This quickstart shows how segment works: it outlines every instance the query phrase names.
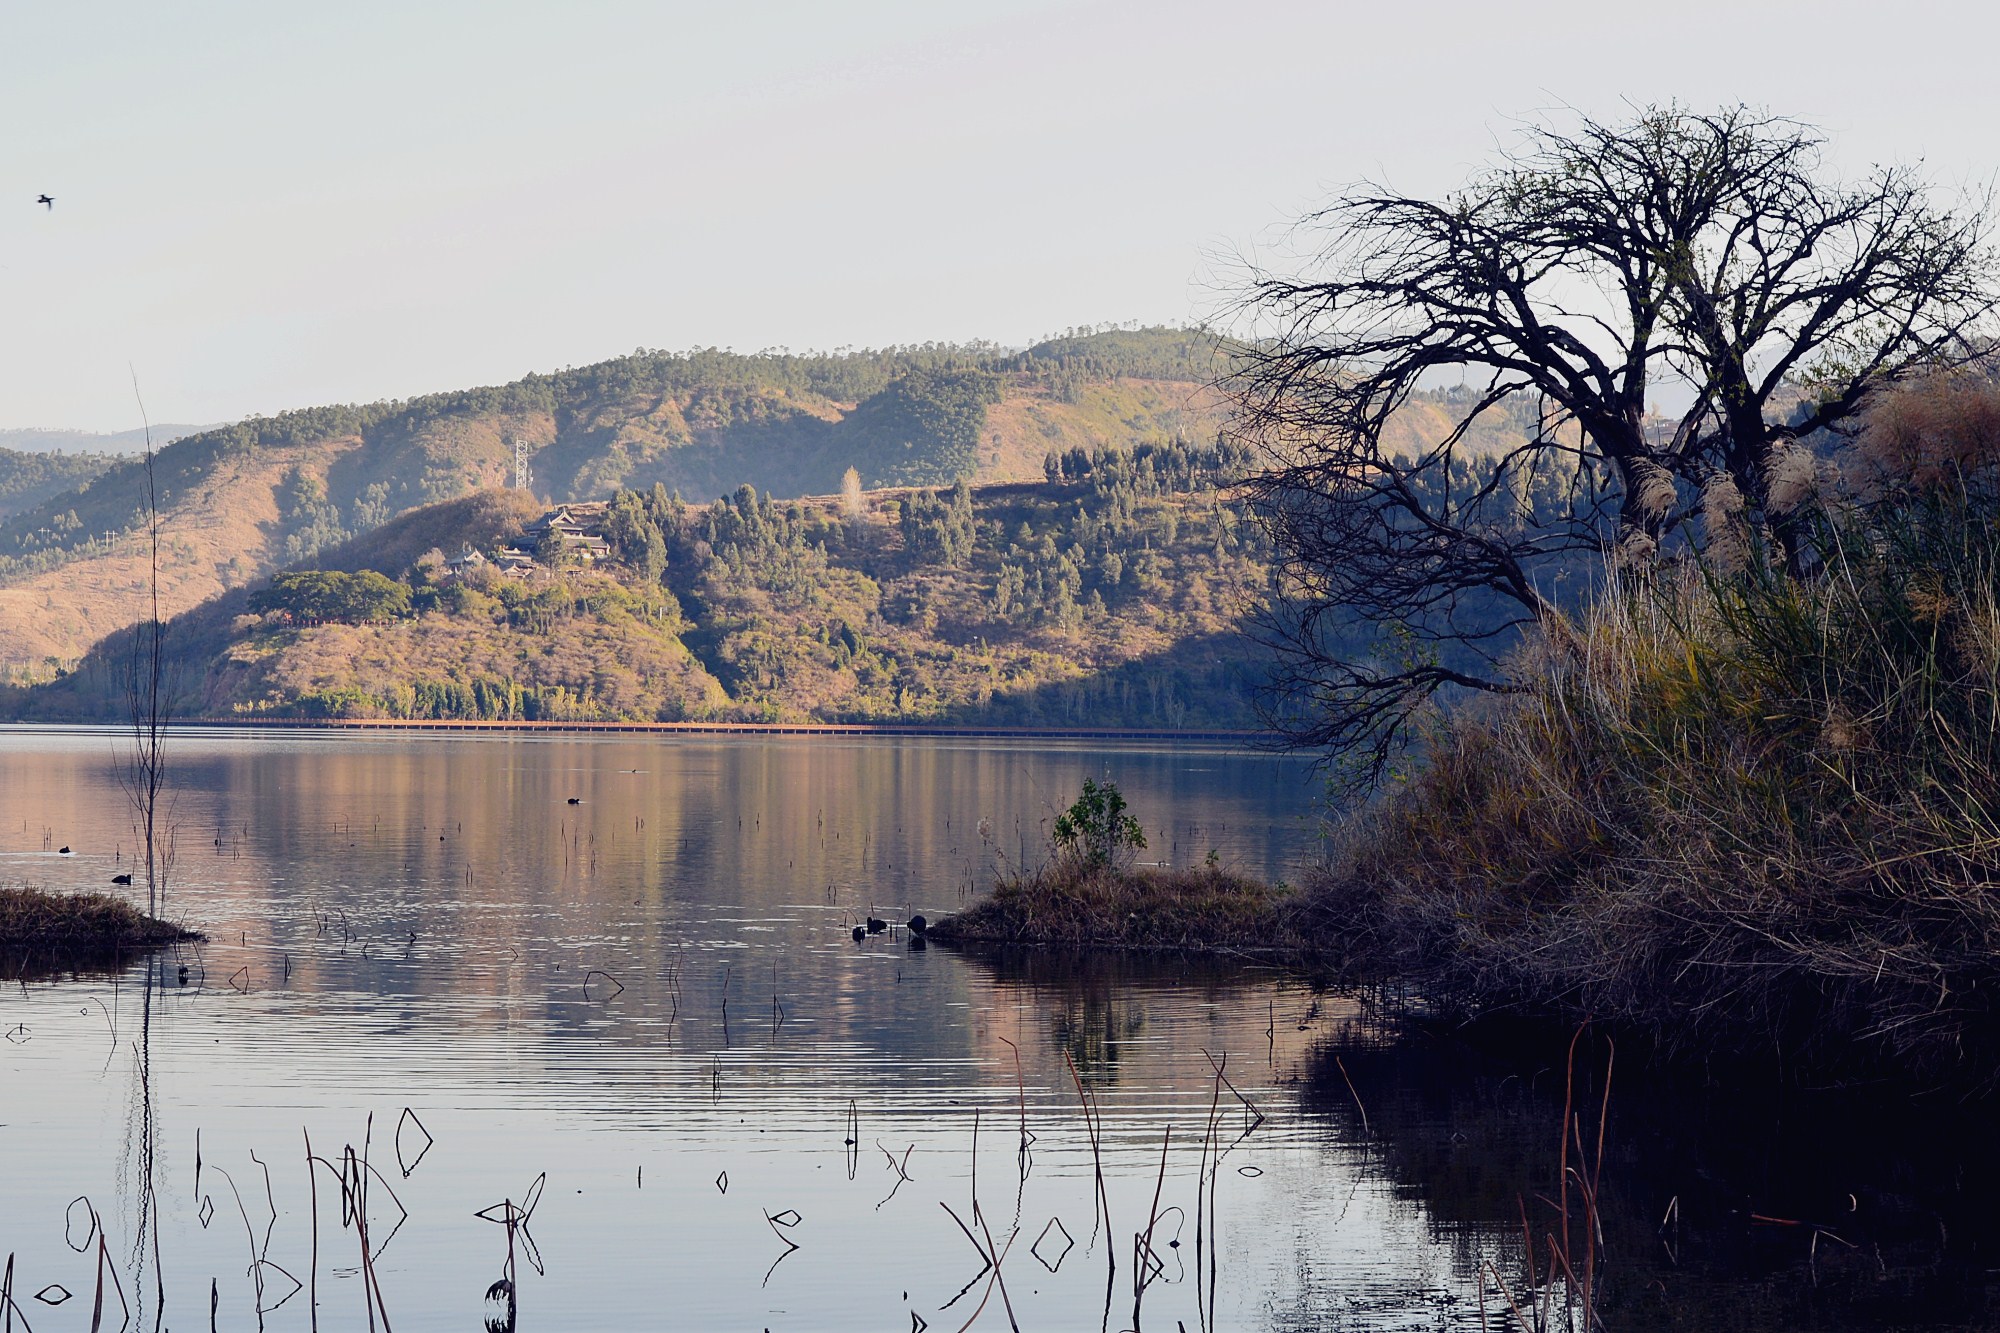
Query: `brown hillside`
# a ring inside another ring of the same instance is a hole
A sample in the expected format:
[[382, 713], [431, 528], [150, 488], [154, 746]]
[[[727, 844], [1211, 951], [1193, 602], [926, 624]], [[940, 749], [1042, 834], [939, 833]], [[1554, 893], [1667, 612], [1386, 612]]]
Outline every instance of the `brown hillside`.
[[[772, 389], [645, 398], [627, 395], [572, 414], [502, 405], [407, 421], [389, 418], [362, 434], [333, 434], [308, 442], [224, 452], [183, 495], [165, 495], [160, 608], [170, 617], [309, 557], [324, 568], [406, 570], [424, 550], [456, 540], [491, 544], [525, 523], [550, 499], [601, 499], [621, 485], [645, 489], [658, 482], [696, 499], [730, 492], [745, 481], [781, 495], [828, 488], [844, 465], [828, 432], [852, 404], [833, 404]], [[978, 445], [976, 480], [984, 484], [1040, 481], [1050, 451], [1115, 448], [1150, 439], [1210, 440], [1222, 424], [1225, 405], [1215, 388], [1194, 382], [1130, 378], [1085, 381], [1057, 395], [1027, 373], [1008, 373]], [[130, 532], [103, 549], [85, 550], [56, 568], [14, 577], [0, 587], [0, 680], [36, 680], [74, 664], [98, 640], [147, 614], [146, 550], [142, 535]], [[1422, 398], [1398, 413], [1387, 435], [1392, 447], [1412, 448], [1450, 429], [1448, 406]], [[1498, 419], [1467, 438], [1473, 450], [1498, 450], [1525, 438], [1516, 424]], [[535, 475], [534, 493], [510, 492], [514, 440], [528, 441]], [[479, 498], [470, 510], [412, 511], [471, 491]]]
[[[197, 493], [169, 502], [163, 517], [159, 603], [164, 616], [177, 615], [278, 566], [284, 553], [278, 494], [284, 479], [296, 470], [323, 477], [328, 467], [361, 441], [349, 438], [261, 451], [220, 461]], [[148, 551], [143, 532], [119, 538], [111, 548], [0, 588], [0, 672], [15, 679], [45, 677], [53, 662], [72, 666], [97, 640], [149, 614]]]
[[[708, 716], [730, 702], [722, 687], [680, 641], [678, 617], [651, 617], [618, 608], [601, 614], [565, 617], [545, 633], [522, 633], [474, 593], [459, 614], [439, 611], [385, 624], [328, 624], [301, 630], [245, 633], [211, 668], [203, 689], [205, 712], [219, 714], [282, 707], [308, 696], [412, 697], [424, 683], [503, 680], [520, 687], [559, 692], [546, 717], [673, 719]], [[616, 586], [600, 576], [575, 575], [566, 587], [585, 598], [595, 586]]]
[[[851, 464], [874, 489], [916, 457], [947, 483], [969, 465], [977, 484], [1040, 482], [1047, 454], [1134, 447], [1155, 441], [1211, 442], [1223, 423], [1227, 404], [1209, 383], [1223, 362], [1185, 331], [1143, 329], [1062, 341], [1019, 356], [974, 348], [920, 348], [824, 357], [647, 354], [507, 385], [396, 403], [315, 409], [203, 432], [168, 446], [157, 456], [163, 531], [160, 607], [170, 616], [285, 567], [314, 562], [339, 569], [386, 563], [405, 568], [453, 527], [430, 518], [409, 529], [383, 529], [402, 515], [471, 494], [489, 494], [486, 511], [453, 515], [483, 536], [523, 520], [537, 503], [604, 499], [620, 487], [649, 492], [657, 484], [698, 504], [748, 485], [781, 498], [834, 491]], [[0, 521], [0, 681], [43, 679], [148, 610], [147, 565], [141, 531], [143, 471], [130, 462]], [[884, 408], [899, 377], [968, 366], [998, 393], [956, 437], [909, 441], [913, 420], [953, 420], [950, 402], [899, 415]], [[1450, 392], [1419, 396], [1390, 423], [1389, 446], [1410, 450], [1449, 432], [1455, 398]], [[1534, 426], [1530, 413], [1484, 422], [1467, 447], [1491, 451], [1519, 443]], [[528, 449], [535, 497], [490, 498], [513, 480], [516, 442]]]
[[988, 410], [986, 439], [980, 446], [977, 481], [991, 483], [1041, 481], [1044, 477], [1043, 460], [1049, 451], [1127, 447], [1133, 442], [1164, 438], [1210, 440], [1224, 423], [1226, 405], [1213, 387], [1195, 382], [1128, 379], [1086, 384], [1062, 401], [1035, 385], [1027, 375], [1011, 376], [1000, 402]]
[[368, 533], [319, 554], [312, 563], [317, 568], [355, 572], [367, 568], [397, 576], [410, 570], [425, 553], [435, 548], [450, 557], [467, 543], [484, 552], [518, 540], [524, 529], [545, 512], [546, 506], [529, 492], [498, 488], [481, 490], [463, 498], [426, 507], [401, 516]]

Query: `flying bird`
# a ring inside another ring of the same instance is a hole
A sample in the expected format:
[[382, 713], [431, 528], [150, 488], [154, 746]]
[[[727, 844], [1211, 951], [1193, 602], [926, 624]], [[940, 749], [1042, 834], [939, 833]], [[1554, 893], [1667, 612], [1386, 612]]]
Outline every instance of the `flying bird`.
[[43, 192], [36, 201], [52, 211], [52, 206], [54, 201], [53, 197]]

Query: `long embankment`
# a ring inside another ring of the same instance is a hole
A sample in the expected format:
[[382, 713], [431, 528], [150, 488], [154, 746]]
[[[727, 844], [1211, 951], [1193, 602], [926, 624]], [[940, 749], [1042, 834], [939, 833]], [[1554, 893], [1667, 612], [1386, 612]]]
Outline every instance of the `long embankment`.
[[1269, 741], [1269, 733], [1254, 730], [985, 726], [915, 723], [736, 722], [722, 721], [652, 722], [636, 721], [453, 720], [373, 718], [295, 718], [250, 716], [184, 718], [178, 725], [209, 727], [352, 731], [617, 733], [713, 735], [947, 737], [989, 739], [1080, 740], [1148, 742], [1209, 742], [1255, 744]]

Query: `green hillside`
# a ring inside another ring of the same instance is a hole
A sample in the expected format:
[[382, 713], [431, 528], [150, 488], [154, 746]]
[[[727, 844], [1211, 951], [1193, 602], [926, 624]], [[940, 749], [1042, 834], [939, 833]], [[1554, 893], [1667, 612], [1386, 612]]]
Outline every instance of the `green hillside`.
[[[699, 503], [748, 485], [781, 498], [834, 491], [850, 466], [872, 487], [1032, 480], [1049, 448], [1130, 446], [1154, 439], [1212, 439], [1221, 419], [1210, 383], [1223, 365], [1214, 340], [1190, 331], [1156, 329], [1072, 335], [1015, 353], [983, 345], [935, 345], [827, 354], [640, 351], [629, 357], [490, 387], [369, 405], [314, 408], [199, 432], [159, 450], [154, 470], [166, 534], [162, 602], [175, 613], [364, 534], [411, 510], [513, 482], [517, 444], [527, 451], [534, 496], [545, 501], [600, 499], [618, 489], [663, 487]], [[27, 490], [12, 512], [0, 506], [0, 678], [37, 679], [74, 663], [99, 636], [142, 615], [143, 553], [136, 539], [146, 483], [140, 463], [122, 458], [54, 493]]]
[[[509, 547], [530, 547], [542, 506], [515, 492], [490, 491], [416, 510], [257, 589], [228, 592], [173, 622], [186, 711], [208, 716], [250, 715], [591, 720], [936, 721], [1155, 727], [1252, 726], [1261, 655], [1235, 629], [1269, 579], [1262, 540], [1227, 494], [1245, 460], [1224, 447], [1160, 442], [1127, 449], [1077, 450], [1045, 460], [1043, 482], [870, 491], [858, 497], [781, 500], [745, 487], [726, 499], [692, 505], [661, 485], [582, 510], [611, 555], [587, 568], [557, 540], [542, 539], [536, 571], [510, 576], [488, 562], [456, 572], [445, 563], [469, 546], [490, 558]], [[115, 716], [117, 637], [60, 680], [8, 696], [13, 715], [40, 718]]]
[[[1016, 354], [981, 345], [938, 345], [829, 354], [650, 352], [498, 386], [367, 405], [307, 409], [198, 432], [159, 451], [156, 477], [167, 503], [208, 482], [226, 460], [284, 447], [347, 439], [359, 444], [328, 469], [323, 486], [289, 498], [287, 521], [299, 531], [359, 533], [392, 514], [511, 478], [514, 443], [526, 441], [536, 494], [555, 501], [598, 498], [619, 486], [664, 485], [703, 500], [749, 484], [783, 497], [832, 491], [848, 466], [857, 467], [867, 485], [938, 485], [977, 477], [987, 408], [1006, 395], [1074, 401], [1082, 385], [1170, 377], [1198, 389], [1222, 368], [1213, 339], [1177, 330], [1143, 330], [1062, 338]], [[77, 473], [105, 473], [72, 496], [53, 497], [0, 525], [0, 576], [62, 557], [133, 526], [143, 498], [140, 468], [128, 457], [107, 468], [99, 461]]]
[[[0, 447], [0, 520], [41, 507], [89, 482], [108, 468], [112, 460], [100, 455], [45, 452], [26, 452]], [[52, 508], [51, 522], [64, 523], [69, 516]]]

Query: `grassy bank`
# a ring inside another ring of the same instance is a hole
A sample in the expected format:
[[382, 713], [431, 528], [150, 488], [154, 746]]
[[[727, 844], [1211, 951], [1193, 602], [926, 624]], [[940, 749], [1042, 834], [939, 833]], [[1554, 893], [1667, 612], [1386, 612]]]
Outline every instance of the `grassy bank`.
[[944, 941], [1102, 948], [1202, 951], [1281, 951], [1297, 946], [1289, 930], [1284, 891], [1218, 869], [1178, 870], [1093, 867], [1074, 859], [1058, 858], [1040, 870], [1001, 881], [986, 900], [931, 927], [931, 937]]
[[1413, 774], [1354, 819], [1333, 858], [1284, 899], [1232, 877], [1083, 869], [1074, 854], [999, 890], [949, 927], [961, 938], [1112, 947], [1270, 948], [1355, 981], [1394, 981], [1445, 1013], [1597, 1021], [1693, 1060], [1750, 1060], [1813, 1081], [1890, 1077], [1989, 1088], [2000, 1070], [2000, 386], [1951, 381], [1884, 399], [1856, 443], [1837, 457], [1793, 458], [1784, 552], [1747, 526], [1724, 481], [1693, 518], [1702, 553], [1624, 575], [1598, 604], [1544, 629], [1514, 664], [1521, 689], [1439, 721]]
[[98, 893], [61, 894], [23, 887], [0, 889], [0, 957], [13, 971], [25, 966], [61, 968], [113, 962], [126, 952], [204, 937], [148, 915], [116, 898]]
[[1412, 979], [1434, 997], [1474, 1011], [1504, 1007], [1613, 1020], [1694, 1055], [1748, 1055], [1819, 1075], [1902, 1073], [1947, 1082], [1991, 1083], [2000, 1055], [2000, 491], [2000, 391], [1961, 386], [1890, 406], [1797, 515], [1806, 572], [1782, 570], [1742, 535], [1712, 523], [1706, 561], [1629, 588], [1551, 634], [1520, 670], [1528, 691], [1442, 728], [1421, 773], [1353, 828], [1343, 859], [1308, 883], [1303, 910], [1315, 943], [1359, 967]]

